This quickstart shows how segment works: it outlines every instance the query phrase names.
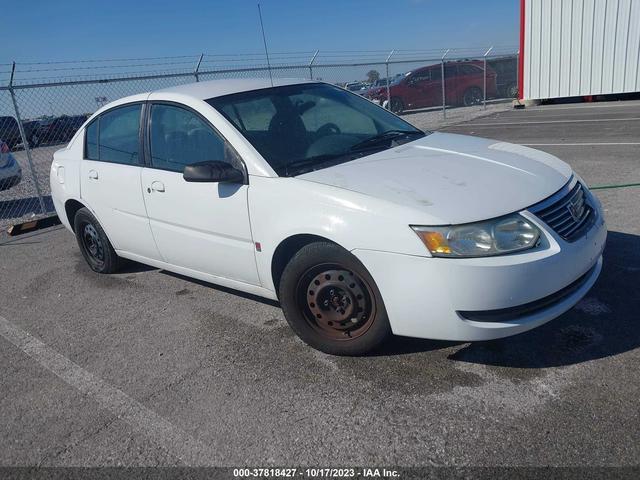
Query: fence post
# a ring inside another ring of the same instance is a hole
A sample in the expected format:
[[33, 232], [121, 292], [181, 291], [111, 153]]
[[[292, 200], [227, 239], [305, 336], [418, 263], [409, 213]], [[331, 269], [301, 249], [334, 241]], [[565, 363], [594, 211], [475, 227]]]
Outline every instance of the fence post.
[[491, 52], [494, 47], [492, 45], [485, 53], [483, 57], [483, 66], [484, 72], [483, 77], [483, 109], [487, 110], [486, 109], [486, 90], [487, 84], [486, 86], [487, 78], [487, 55]]
[[199, 78], [198, 74], [201, 63], [203, 59], [204, 54], [201, 54], [194, 70], [194, 75], [196, 82], [199, 82]]
[[442, 93], [442, 104], [443, 118], [447, 119], [446, 118], [446, 99], [445, 76], [445, 69], [444, 60], [447, 54], [449, 53], [450, 49], [447, 49], [443, 55], [442, 54], [441, 63], [441, 71]]
[[386, 89], [387, 105], [387, 109], [391, 111], [390, 85], [389, 70], [389, 62], [391, 58], [395, 51], [396, 50], [392, 50], [388, 56], [385, 62], [386, 66]]
[[44, 202], [37, 176], [36, 176], [32, 158], [30, 146], [27, 138], [21, 118], [17, 101], [14, 93], [13, 82], [16, 63], [13, 61], [10, 79], [8, 86], [14, 109], [24, 150], [26, 154], [31, 174], [32, 180], [35, 186], [42, 214], [46, 213]]
[[310, 80], [313, 80], [313, 71], [312, 67], [315, 60], [319, 52], [319, 50], [316, 50], [310, 61], [308, 65], [309, 70]]

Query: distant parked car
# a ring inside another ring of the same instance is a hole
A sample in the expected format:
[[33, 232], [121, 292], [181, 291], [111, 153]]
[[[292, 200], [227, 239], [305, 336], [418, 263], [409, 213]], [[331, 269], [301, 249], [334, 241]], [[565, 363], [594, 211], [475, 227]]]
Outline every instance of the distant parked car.
[[[370, 94], [375, 90], [381, 87], [386, 89], [387, 83], [387, 81], [392, 82], [394, 77], [393, 77], [389, 80], [386, 78], [381, 78], [375, 81], [368, 86], [363, 94], [365, 96], [370, 99]], [[402, 74], [397, 75], [402, 77]], [[361, 93], [359, 92], [355, 92], [359, 94]], [[378, 103], [380, 102], [375, 102]]]
[[[395, 113], [400, 113], [405, 110], [442, 105], [442, 79], [441, 64], [435, 64], [409, 72], [402, 77], [397, 77], [391, 80], [390, 90], [391, 100], [391, 110]], [[482, 61], [465, 61], [463, 62], [450, 62], [445, 64], [445, 76], [446, 104], [451, 105], [469, 106], [481, 103], [483, 99], [484, 71]], [[496, 97], [496, 72], [487, 67], [487, 98]], [[370, 92], [368, 97], [381, 103], [387, 100], [387, 92], [386, 87], [381, 87]]]
[[87, 119], [88, 115], [78, 115], [74, 116], [60, 116], [47, 123], [43, 123], [37, 134], [39, 144], [56, 144], [68, 142]]
[[7, 143], [0, 140], [0, 191], [6, 190], [20, 183], [22, 176], [22, 172], [21, 168], [11, 153], [9, 146]]
[[506, 57], [491, 59], [487, 59], [487, 65], [493, 69], [496, 73], [496, 83], [498, 96], [504, 98], [515, 98], [518, 93], [517, 59], [518, 58], [514, 56]]
[[[14, 150], [18, 145], [22, 145], [23, 143], [17, 120], [13, 117], [9, 116], [0, 117], [0, 136], [8, 146], [9, 150]], [[23, 126], [25, 134], [30, 146], [35, 147], [39, 142], [38, 137], [38, 133], [40, 129], [40, 122], [36, 120], [23, 122]]]
[[369, 86], [370, 85], [365, 82], [348, 82], [345, 86], [346, 89], [354, 93], [356, 93], [362, 95], [366, 94], [368, 92]]

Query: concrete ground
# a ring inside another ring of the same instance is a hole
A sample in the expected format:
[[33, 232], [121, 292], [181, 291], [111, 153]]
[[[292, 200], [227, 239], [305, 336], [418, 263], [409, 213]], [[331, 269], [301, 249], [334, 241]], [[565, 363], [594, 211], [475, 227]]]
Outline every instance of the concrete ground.
[[[135, 264], [119, 275], [94, 275], [85, 264], [70, 233], [58, 228], [0, 244], [0, 413], [0, 465], [60, 465], [91, 466], [120, 465], [312, 465], [317, 466], [376, 465], [638, 465], [640, 458], [639, 372], [640, 366], [640, 187], [595, 190], [604, 203], [609, 232], [603, 272], [595, 287], [577, 307], [546, 325], [528, 333], [498, 341], [470, 344], [394, 338], [378, 354], [360, 358], [335, 358], [310, 349], [292, 334], [276, 304]], [[534, 145], [567, 160], [590, 185], [640, 182], [640, 103], [561, 105], [498, 112], [445, 130]]]

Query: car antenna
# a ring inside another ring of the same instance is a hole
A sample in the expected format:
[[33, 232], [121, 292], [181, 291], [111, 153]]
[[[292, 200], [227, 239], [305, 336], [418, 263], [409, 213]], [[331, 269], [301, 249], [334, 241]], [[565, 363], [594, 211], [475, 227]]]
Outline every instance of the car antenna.
[[273, 88], [273, 80], [268, 51], [263, 22], [261, 11], [261, 7], [259, 3], [257, 5], [258, 9], [261, 29], [266, 58], [271, 85]]

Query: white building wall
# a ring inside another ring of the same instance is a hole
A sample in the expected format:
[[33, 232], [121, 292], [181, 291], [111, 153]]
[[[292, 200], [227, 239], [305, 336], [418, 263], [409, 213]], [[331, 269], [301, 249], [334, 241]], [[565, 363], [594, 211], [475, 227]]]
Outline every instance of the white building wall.
[[640, 0], [524, 0], [525, 11], [524, 20], [524, 40], [523, 91], [525, 99], [540, 99], [640, 91]]

